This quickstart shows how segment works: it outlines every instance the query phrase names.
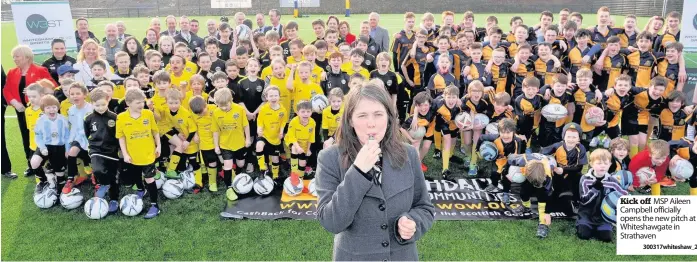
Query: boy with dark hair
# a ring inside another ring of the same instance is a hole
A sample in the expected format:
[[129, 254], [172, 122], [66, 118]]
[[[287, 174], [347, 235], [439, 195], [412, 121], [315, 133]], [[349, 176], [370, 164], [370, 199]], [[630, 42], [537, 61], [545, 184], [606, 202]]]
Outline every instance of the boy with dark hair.
[[515, 114], [517, 118], [517, 133], [524, 136], [528, 147], [528, 153], [532, 152], [529, 147], [531, 143], [531, 139], [539, 121], [540, 115], [540, 111], [542, 107], [543, 96], [539, 94], [540, 81], [535, 77], [526, 77], [523, 82], [523, 94], [516, 98], [513, 106]]
[[284, 57], [286, 57], [290, 56], [290, 45], [289, 47], [290, 42], [297, 39], [298, 37], [297, 33], [298, 31], [298, 23], [294, 21], [289, 21], [283, 28], [284, 32], [283, 33], [285, 40], [280, 42], [279, 44], [282, 48]]
[[109, 98], [107, 94], [99, 89], [95, 89], [89, 94], [94, 107], [94, 111], [85, 117], [84, 128], [88, 138], [89, 145], [88, 147], [94, 174], [96, 178], [98, 186], [95, 196], [104, 199], [107, 191], [109, 193], [109, 213], [114, 213], [118, 211], [119, 189], [116, 173], [119, 163], [119, 143], [116, 137], [116, 127], [117, 115], [113, 112], [107, 109]]
[[665, 77], [668, 81], [664, 95], [665, 97], [673, 90], [677, 90], [682, 91], [685, 85], [686, 81], [679, 81], [680, 75], [685, 75], [685, 63], [682, 53], [684, 47], [682, 43], [678, 42], [672, 42], [665, 45], [665, 57], [659, 60], [658, 64], [656, 66], [656, 74]]
[[484, 190], [490, 193], [502, 192], [499, 188], [499, 182], [503, 183], [503, 190], [502, 201], [507, 207], [510, 203], [510, 197], [511, 181], [505, 176], [509, 171], [509, 166], [507, 158], [509, 155], [522, 154], [525, 152], [526, 146], [525, 140], [516, 134], [516, 127], [515, 120], [510, 118], [504, 118], [499, 120], [497, 125], [499, 133], [498, 135], [490, 134], [481, 135], [480, 138], [477, 142], [476, 147], [478, 149], [483, 141], [488, 141], [492, 142], [497, 146], [498, 156], [495, 162], [496, 169], [491, 171], [491, 183]]
[[596, 75], [593, 82], [600, 91], [604, 92], [609, 87], [614, 86], [616, 78], [627, 72], [629, 68], [629, 64], [626, 55], [620, 51], [620, 39], [615, 36], [607, 38], [606, 47], [594, 65], [594, 70]]

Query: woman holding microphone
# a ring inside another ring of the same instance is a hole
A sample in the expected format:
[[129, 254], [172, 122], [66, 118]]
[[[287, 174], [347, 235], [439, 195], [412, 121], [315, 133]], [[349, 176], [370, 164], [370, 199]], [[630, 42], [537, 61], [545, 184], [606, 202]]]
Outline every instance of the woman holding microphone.
[[429, 198], [418, 154], [413, 147], [402, 141], [399, 131], [396, 109], [390, 103], [390, 96], [381, 84], [371, 81], [349, 93], [337, 135], [337, 144], [319, 152], [317, 173], [318, 209], [318, 220], [325, 229], [335, 234], [333, 254], [333, 260], [419, 260], [415, 242], [422, 237], [432, 226], [434, 219], [434, 207]]

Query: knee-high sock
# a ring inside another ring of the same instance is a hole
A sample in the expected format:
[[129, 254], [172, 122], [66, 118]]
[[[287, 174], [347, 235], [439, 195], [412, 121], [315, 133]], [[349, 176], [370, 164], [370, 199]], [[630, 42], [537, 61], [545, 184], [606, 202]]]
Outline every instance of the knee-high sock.
[[441, 150], [442, 148], [442, 136], [440, 132], [435, 132], [434, 137], [434, 141], [435, 149], [437, 150]]
[[471, 152], [470, 154], [471, 158], [470, 162], [470, 166], [475, 165], [477, 165], [478, 157], [478, 155], [476, 147], [472, 146], [472, 144], [470, 144], [471, 148]]
[[77, 168], [77, 157], [70, 156], [68, 157], [67, 166], [67, 175], [69, 180], [73, 180], [74, 178], [77, 174], [78, 173]]
[[450, 154], [451, 154], [450, 148], [443, 148], [442, 155], [442, 161], [443, 169], [444, 171], [449, 169]]
[[291, 172], [294, 172], [299, 174], [300, 170], [299, 169], [299, 155], [295, 154], [291, 154]]
[[630, 150], [629, 154], [630, 158], [634, 157], [639, 151], [639, 150], [638, 146], [634, 145], [632, 145], [631, 147], [630, 145]]
[[158, 199], [158, 192], [157, 187], [155, 182], [154, 181], [151, 183], [147, 183], [146, 185], [150, 200], [151, 204], [155, 204], [156, 206]]
[[231, 187], [232, 183], [233, 175], [233, 171], [231, 170], [225, 170], [223, 171], [224, 175], [223, 179], [226, 186], [227, 187]]
[[690, 195], [693, 196], [697, 196], [697, 188], [690, 188], [689, 191]]
[[661, 194], [661, 187], [659, 183], [656, 183], [651, 185], [651, 195], [656, 196], [662, 195]]
[[194, 170], [195, 182], [197, 186], [202, 187], [203, 185], [203, 179], [201, 170], [200, 168], [196, 170]]
[[267, 169], [265, 158], [265, 154], [262, 153], [264, 152], [256, 152], [256, 156], [260, 171], [266, 171]]
[[274, 179], [278, 178], [279, 174], [280, 163], [272, 163], [272, 178]]
[[167, 167], [167, 171], [177, 171], [177, 168], [179, 164], [182, 154], [183, 153], [177, 152], [175, 151], [170, 158], [170, 160]]
[[209, 186], [211, 184], [217, 184], [217, 176], [216, 178], [217, 172], [217, 168], [213, 167], [208, 167], [207, 170]]
[[470, 144], [466, 144], [464, 143], [464, 139], [462, 139], [462, 145], [465, 152], [465, 157], [471, 157], [473, 156], [472, 149], [473, 147], [471, 143]]

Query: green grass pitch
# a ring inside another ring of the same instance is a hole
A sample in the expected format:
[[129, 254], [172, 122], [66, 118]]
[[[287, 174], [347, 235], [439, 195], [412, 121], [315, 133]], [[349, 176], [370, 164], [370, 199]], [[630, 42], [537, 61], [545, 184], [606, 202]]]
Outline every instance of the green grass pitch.
[[[6, 122], [7, 146], [10, 151], [14, 171], [21, 175], [17, 180], [1, 179], [2, 218], [2, 260], [331, 260], [333, 236], [327, 232], [315, 221], [294, 221], [290, 220], [270, 221], [221, 221], [218, 215], [224, 205], [224, 194], [210, 194], [186, 195], [180, 200], [161, 202], [163, 213], [154, 220], [113, 215], [99, 221], [89, 220], [79, 208], [70, 212], [58, 207], [40, 211], [34, 204], [32, 198], [34, 179], [20, 177], [27, 164], [22, 155], [16, 118], [8, 117]], [[519, 221], [438, 221], [418, 244], [421, 260], [694, 260], [688, 256], [615, 256], [615, 245], [592, 241], [583, 241], [576, 238], [573, 221], [554, 221], [550, 237], [542, 241], [535, 238], [536, 220]], [[13, 23], [2, 23], [2, 63], [7, 71], [14, 66], [9, 52], [17, 43]], [[149, 22], [148, 18], [124, 18], [129, 33], [142, 37]], [[393, 34], [402, 28], [402, 15], [382, 15], [381, 23]], [[305, 39], [314, 39], [309, 25], [312, 20], [326, 16], [314, 16], [298, 19], [301, 25], [300, 36]], [[91, 30], [101, 39], [105, 24], [119, 19], [90, 19]], [[440, 172], [441, 163], [427, 156], [428, 176], [437, 176]], [[355, 35], [360, 21], [368, 18], [366, 14], [349, 17]], [[675, 189], [666, 189], [665, 194], [687, 194], [687, 185], [682, 184]], [[508, 31], [508, 22], [513, 14], [497, 15], [504, 29]], [[530, 25], [537, 21], [538, 14], [524, 14], [524, 20]], [[488, 14], [477, 14], [476, 24], [482, 26]], [[585, 15], [585, 25], [594, 24], [595, 15]], [[638, 25], [643, 26], [648, 19], [640, 17]], [[194, 17], [204, 24], [208, 17]], [[620, 25], [623, 18], [615, 17]], [[8, 115], [13, 116], [14, 112], [10, 109]], [[285, 22], [291, 17], [284, 16]]]

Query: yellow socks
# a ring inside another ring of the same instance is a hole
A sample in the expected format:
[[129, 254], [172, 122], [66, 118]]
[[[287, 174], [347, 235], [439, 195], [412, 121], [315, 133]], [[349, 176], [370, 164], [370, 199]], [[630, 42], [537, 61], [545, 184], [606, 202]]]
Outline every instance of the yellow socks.
[[292, 155], [291, 158], [291, 171], [299, 174], [298, 164], [299, 160], [297, 156], [296, 155]]
[[546, 212], [546, 203], [539, 203], [538, 201], [538, 206], [539, 220], [540, 224], [548, 224], [549, 222], [550, 221], [546, 221], [545, 214], [546, 216], [545, 210]]
[[180, 161], [181, 157], [181, 153], [177, 152], [174, 152], [171, 156], [167, 167], [167, 171], [176, 171], [176, 169]]
[[202, 187], [203, 185], [203, 181], [201, 169], [200, 168], [194, 171], [195, 181], [195, 182], [197, 186]]
[[471, 154], [470, 166], [476, 165], [478, 160], [478, 155], [476, 147], [472, 147]]
[[690, 188], [689, 191], [690, 195], [693, 196], [697, 196], [697, 188]]
[[447, 170], [449, 169], [450, 153], [451, 155], [450, 148], [444, 148], [442, 152], [442, 162], [443, 170]]
[[267, 170], [267, 167], [265, 161], [265, 157], [263, 153], [257, 152], [257, 159], [259, 167], [260, 170], [263, 171]]
[[523, 201], [522, 204], [524, 207], [530, 208], [531, 207], [531, 203], [528, 199], [528, 201]]
[[656, 196], [662, 195], [661, 194], [661, 187], [659, 183], [656, 183], [651, 185], [651, 195]]
[[638, 152], [639, 150], [638, 146], [634, 145], [632, 145], [631, 147], [630, 145], [630, 150], [629, 154], [630, 158], [634, 157]]
[[438, 150], [442, 150], [442, 136], [440, 132], [435, 132], [434, 135], [434, 144], [436, 149]]
[[271, 168], [273, 179], [277, 179], [279, 175], [279, 163], [272, 163], [272, 168]]

